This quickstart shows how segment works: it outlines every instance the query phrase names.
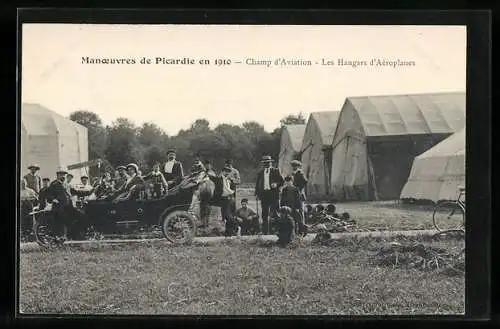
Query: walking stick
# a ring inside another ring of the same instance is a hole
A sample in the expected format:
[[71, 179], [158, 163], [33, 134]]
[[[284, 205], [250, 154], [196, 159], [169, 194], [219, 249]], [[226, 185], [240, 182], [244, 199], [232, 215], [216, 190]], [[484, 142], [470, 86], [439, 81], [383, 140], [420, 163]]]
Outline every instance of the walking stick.
[[[255, 196], [256, 202], [256, 210], [258, 218], [260, 218], [259, 209], [259, 201], [257, 196]], [[261, 230], [260, 227], [259, 230]]]

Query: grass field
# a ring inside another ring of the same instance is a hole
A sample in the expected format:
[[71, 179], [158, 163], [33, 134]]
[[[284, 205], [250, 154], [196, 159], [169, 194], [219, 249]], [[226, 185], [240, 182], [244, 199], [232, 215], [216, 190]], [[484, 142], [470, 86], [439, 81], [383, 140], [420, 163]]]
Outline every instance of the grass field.
[[[262, 314], [423, 314], [462, 313], [464, 308], [464, 275], [448, 275], [442, 270], [426, 271], [411, 268], [384, 266], [374, 263], [373, 258], [379, 248], [387, 245], [388, 241], [373, 238], [349, 239], [338, 241], [335, 246], [299, 245], [284, 249], [262, 242], [225, 241], [214, 245], [171, 246], [160, 242], [152, 242], [148, 245], [68, 247], [64, 250], [22, 253], [20, 261], [20, 310], [25, 313], [136, 314]], [[463, 247], [463, 240], [445, 239], [439, 240], [420, 241], [427, 246], [440, 247], [453, 252]]]

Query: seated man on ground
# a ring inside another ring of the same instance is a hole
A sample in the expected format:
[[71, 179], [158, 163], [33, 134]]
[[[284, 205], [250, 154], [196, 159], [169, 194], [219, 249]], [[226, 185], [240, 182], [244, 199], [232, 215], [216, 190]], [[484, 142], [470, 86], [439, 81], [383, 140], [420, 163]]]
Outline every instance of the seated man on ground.
[[241, 235], [253, 235], [258, 233], [260, 229], [259, 217], [256, 212], [252, 208], [248, 207], [248, 199], [245, 198], [241, 200], [241, 207], [236, 210], [235, 218], [237, 219], [241, 228]]

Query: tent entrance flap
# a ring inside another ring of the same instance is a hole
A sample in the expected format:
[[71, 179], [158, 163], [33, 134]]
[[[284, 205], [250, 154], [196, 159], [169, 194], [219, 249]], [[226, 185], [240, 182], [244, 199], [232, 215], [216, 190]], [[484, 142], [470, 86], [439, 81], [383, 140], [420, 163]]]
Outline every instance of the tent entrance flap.
[[413, 155], [408, 155], [395, 154], [393, 155], [371, 155], [370, 160], [373, 166], [373, 176], [372, 180], [375, 184], [375, 189], [372, 190], [377, 193], [376, 200], [394, 200], [399, 199], [400, 194], [408, 178], [413, 160]]
[[416, 142], [408, 138], [398, 140], [379, 142], [369, 142], [368, 145], [369, 162], [372, 166], [373, 177], [369, 181], [375, 185], [371, 190], [377, 194], [375, 200], [394, 200], [398, 199], [405, 184], [409, 176], [414, 158], [423, 146], [421, 145], [423, 141]]

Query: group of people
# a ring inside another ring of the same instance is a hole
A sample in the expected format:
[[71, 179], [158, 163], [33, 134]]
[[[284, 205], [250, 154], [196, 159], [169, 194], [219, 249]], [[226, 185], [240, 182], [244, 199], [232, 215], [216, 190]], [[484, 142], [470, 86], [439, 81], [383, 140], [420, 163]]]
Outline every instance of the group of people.
[[[160, 198], [168, 194], [173, 187], [190, 182], [187, 178], [192, 177], [194, 182], [200, 182], [199, 178], [222, 182], [222, 190], [219, 197], [222, 217], [226, 226], [226, 235], [269, 234], [273, 231], [273, 222], [270, 218], [277, 219], [285, 217], [293, 218], [294, 233], [307, 234], [304, 212], [305, 190], [307, 179], [302, 171], [300, 161], [292, 160], [293, 174], [283, 177], [279, 169], [273, 166], [273, 159], [266, 155], [261, 159], [262, 169], [258, 172], [255, 188], [255, 196], [260, 202], [262, 213], [260, 217], [257, 211], [249, 206], [249, 200], [245, 198], [240, 200], [240, 206], [236, 207], [236, 190], [241, 181], [239, 170], [233, 167], [231, 159], [227, 159], [222, 170], [218, 174], [210, 162], [196, 157], [189, 174], [185, 175], [182, 163], [176, 159], [176, 152], [170, 149], [167, 153], [168, 158], [163, 167], [157, 162], [149, 174], [143, 175], [135, 163], [117, 166], [114, 177], [107, 171], [94, 184], [90, 184], [88, 176], [80, 176], [80, 184], [74, 184], [73, 175], [63, 168], [57, 170], [55, 180], [51, 182], [49, 178], [41, 179], [37, 172], [41, 169], [37, 164], [29, 166], [29, 173], [23, 177], [21, 190], [27, 200], [31, 197], [39, 202], [40, 208], [45, 208], [49, 202], [56, 216], [62, 217], [74, 209], [79, 200], [92, 199], [103, 199], [116, 202], [148, 195], [153, 198]], [[201, 226], [208, 226], [210, 207], [200, 207]], [[195, 190], [192, 206], [199, 201]]]
[[[226, 224], [226, 235], [251, 235], [260, 233], [267, 234], [278, 231], [282, 228], [290, 224], [294, 234], [305, 235], [308, 228], [305, 223], [304, 204], [306, 199], [305, 188], [307, 184], [307, 179], [302, 170], [302, 165], [300, 161], [296, 160], [291, 161], [291, 165], [293, 169], [293, 174], [283, 177], [279, 169], [273, 166], [273, 159], [266, 155], [261, 160], [262, 168], [258, 173], [255, 188], [255, 196], [260, 202], [262, 213], [261, 219], [257, 211], [249, 206], [249, 201], [246, 197], [240, 201], [241, 205], [237, 210], [236, 207], [235, 196], [236, 184], [232, 184], [231, 186], [234, 197], [230, 197], [231, 206], [222, 211], [223, 219]], [[287, 225], [281, 225], [280, 221], [284, 221]]]
[[293, 174], [283, 177], [279, 169], [273, 166], [273, 159], [269, 156], [264, 156], [261, 161], [263, 167], [258, 173], [255, 188], [255, 195], [261, 204], [262, 212], [262, 231], [265, 235], [271, 233], [272, 226], [269, 220], [270, 216], [276, 219], [292, 216], [293, 220], [293, 224], [295, 233], [303, 235], [307, 234], [307, 227], [305, 223], [304, 204], [306, 199], [305, 188], [307, 184], [307, 179], [302, 170], [302, 165], [300, 161], [294, 160], [290, 163], [293, 170]]

